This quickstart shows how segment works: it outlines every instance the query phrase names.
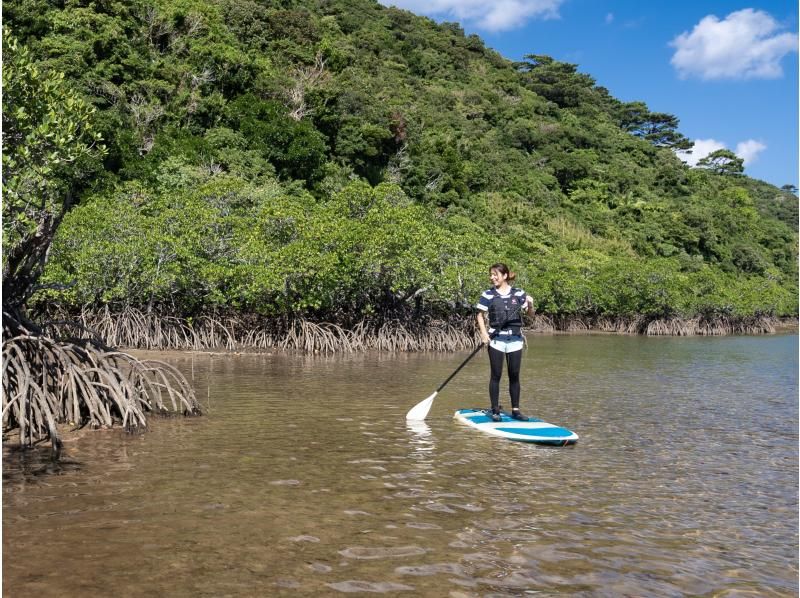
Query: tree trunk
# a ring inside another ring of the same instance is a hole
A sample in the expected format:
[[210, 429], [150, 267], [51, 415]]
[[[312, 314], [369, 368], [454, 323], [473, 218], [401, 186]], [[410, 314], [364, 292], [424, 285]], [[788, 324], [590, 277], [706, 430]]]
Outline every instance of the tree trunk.
[[3, 311], [15, 312], [21, 309], [36, 289], [36, 284], [41, 276], [48, 256], [55, 233], [71, 203], [69, 193], [61, 212], [57, 214], [47, 214], [43, 216], [34, 234], [18, 243], [8, 251], [3, 276], [2, 290], [3, 294]]

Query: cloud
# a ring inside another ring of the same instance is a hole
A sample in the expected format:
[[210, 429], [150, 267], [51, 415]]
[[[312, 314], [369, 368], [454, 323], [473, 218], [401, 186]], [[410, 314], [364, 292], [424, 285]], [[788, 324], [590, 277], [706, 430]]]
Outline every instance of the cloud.
[[737, 144], [735, 152], [737, 156], [741, 157], [744, 161], [744, 165], [747, 166], [751, 164], [757, 160], [759, 154], [763, 151], [767, 149], [766, 145], [756, 140], [750, 139], [751, 140], [744, 141]]
[[718, 79], [766, 79], [782, 77], [783, 71], [779, 62], [785, 55], [797, 50], [798, 34], [787, 32], [781, 33], [779, 24], [768, 13], [747, 8], [730, 14], [723, 21], [712, 15], [706, 16], [695, 26], [691, 33], [683, 32], [669, 43], [676, 49], [671, 61], [681, 78], [696, 77], [707, 80]]
[[[690, 154], [684, 151], [677, 151], [676, 154], [682, 161], [691, 166], [696, 166], [699, 161], [713, 152], [720, 149], [727, 149], [726, 145], [722, 142], [712, 139], [699, 139], [695, 141]], [[757, 160], [758, 155], [768, 147], [765, 144], [756, 140], [750, 139], [738, 143], [734, 152], [738, 157], [742, 158], [744, 162], [744, 166], [748, 166]]]
[[394, 6], [427, 16], [473, 23], [479, 28], [493, 32], [520, 28], [531, 18], [553, 19], [559, 17], [558, 10], [565, 0], [500, 0], [488, 2], [484, 0], [382, 0], [382, 4]]
[[606, 24], [610, 24], [613, 23], [614, 19], [614, 14], [612, 13], [608, 13], [605, 18], [605, 22]]
[[689, 165], [694, 166], [702, 159], [714, 151], [727, 148], [724, 143], [711, 139], [699, 139], [694, 141], [694, 145], [691, 149], [691, 154], [684, 151], [677, 151], [676, 153], [680, 159]]

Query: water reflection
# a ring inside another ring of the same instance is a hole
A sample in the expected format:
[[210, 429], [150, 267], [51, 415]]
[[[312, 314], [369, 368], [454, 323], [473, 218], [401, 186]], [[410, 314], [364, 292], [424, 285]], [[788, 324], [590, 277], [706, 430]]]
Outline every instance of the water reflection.
[[432, 436], [431, 428], [423, 421], [406, 421], [406, 426], [409, 431], [412, 432], [412, 438], [424, 444], [432, 443], [431, 435]]

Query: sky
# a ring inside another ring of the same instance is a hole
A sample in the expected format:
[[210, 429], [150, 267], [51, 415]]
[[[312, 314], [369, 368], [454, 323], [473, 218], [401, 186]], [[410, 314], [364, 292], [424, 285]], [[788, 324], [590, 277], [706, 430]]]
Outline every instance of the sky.
[[781, 187], [786, 184], [798, 186], [798, 2], [791, 0], [532, 0], [381, 0], [384, 5], [392, 5], [441, 21], [458, 22], [468, 34], [478, 34], [488, 46], [510, 60], [520, 60], [527, 54], [544, 54], [563, 62], [578, 64], [578, 71], [592, 76], [600, 86], [606, 87], [612, 96], [624, 102], [643, 101], [651, 111], [673, 114], [680, 120], [679, 131], [695, 143], [692, 153], [681, 157], [691, 165], [715, 149], [728, 148], [744, 160], [745, 174]]

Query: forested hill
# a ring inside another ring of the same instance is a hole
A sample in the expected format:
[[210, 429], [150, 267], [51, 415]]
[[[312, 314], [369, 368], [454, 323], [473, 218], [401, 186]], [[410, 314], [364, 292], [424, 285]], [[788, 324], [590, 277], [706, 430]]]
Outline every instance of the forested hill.
[[[727, 151], [717, 152], [692, 170], [673, 153], [689, 144], [673, 115], [651, 112], [643, 102], [623, 103], [577, 67], [537, 54], [535, 39], [524, 62], [511, 63], [454, 24], [442, 24], [367, 0], [231, 0], [87, 1], [17, 0], [4, 4], [5, 24], [41, 70], [64, 73], [64, 82], [94, 106], [91, 124], [102, 136], [107, 151], [73, 162], [65, 176], [78, 202], [59, 229], [42, 282], [56, 286], [35, 295], [37, 301], [118, 310], [131, 306], [186, 317], [222, 311], [302, 318], [351, 325], [362, 318], [466, 312], [488, 282], [487, 267], [496, 260], [509, 262], [543, 314], [566, 319], [779, 316], [797, 314], [797, 199], [794, 187], [781, 189], [743, 176], [742, 160]], [[15, 57], [7, 49], [3, 67]]]

